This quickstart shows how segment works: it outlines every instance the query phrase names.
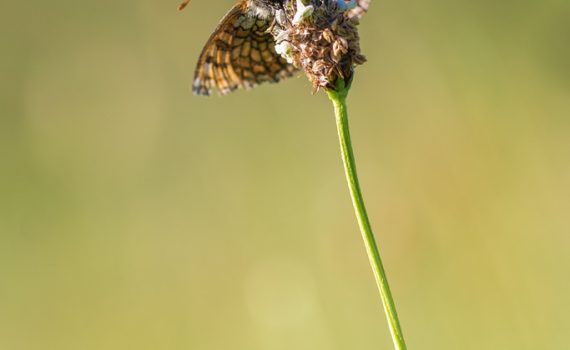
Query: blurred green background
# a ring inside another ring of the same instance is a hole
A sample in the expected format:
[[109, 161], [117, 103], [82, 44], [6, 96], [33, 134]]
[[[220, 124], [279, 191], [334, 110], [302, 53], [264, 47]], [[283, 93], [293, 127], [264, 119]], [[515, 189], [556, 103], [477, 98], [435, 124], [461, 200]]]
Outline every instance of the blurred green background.
[[[0, 221], [0, 350], [216, 349], [391, 349], [391, 342], [344, 181], [331, 106], [322, 93], [311, 96], [309, 83], [302, 77], [225, 97], [199, 98], [188, 92], [194, 66], [202, 45], [232, 1], [193, 1], [185, 13], [176, 12], [177, 1], [84, 1], [58, 0], [41, 2], [5, 1], [1, 10]], [[361, 25], [362, 47], [370, 62], [359, 68], [350, 99], [352, 133], [362, 184], [410, 349], [568, 349], [570, 342], [570, 2], [566, 0], [476, 1], [433, 0], [375, 1]]]

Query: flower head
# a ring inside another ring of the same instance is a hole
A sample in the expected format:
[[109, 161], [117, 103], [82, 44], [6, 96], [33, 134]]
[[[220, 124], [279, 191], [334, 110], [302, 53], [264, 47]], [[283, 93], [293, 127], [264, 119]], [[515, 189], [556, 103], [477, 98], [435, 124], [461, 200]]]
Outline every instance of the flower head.
[[272, 31], [276, 41], [276, 51], [296, 66], [302, 69], [312, 84], [315, 92], [321, 88], [334, 89], [339, 78], [343, 79], [349, 83], [352, 78], [355, 65], [363, 64], [366, 60], [360, 51], [359, 37], [357, 28], [360, 16], [366, 9], [370, 0], [308, 0], [287, 0], [284, 12], [276, 16], [277, 22]]

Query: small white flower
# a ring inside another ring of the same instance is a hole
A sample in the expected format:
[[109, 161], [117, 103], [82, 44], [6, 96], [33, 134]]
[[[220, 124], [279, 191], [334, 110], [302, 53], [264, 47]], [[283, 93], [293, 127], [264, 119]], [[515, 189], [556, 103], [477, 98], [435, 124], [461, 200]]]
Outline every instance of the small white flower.
[[[292, 23], [296, 25], [300, 23], [305, 19], [310, 16], [311, 16], [314, 11], [314, 7], [311, 5], [306, 5], [300, 0], [296, 0], [296, 5], [297, 11], [294, 16]], [[342, 1], [344, 0], [340, 0], [338, 1]]]
[[281, 41], [283, 42], [280, 42], [275, 45], [275, 49], [276, 53], [277, 53], [287, 60], [288, 63], [291, 64], [293, 63], [293, 55], [292, 48], [289, 42], [285, 41]]

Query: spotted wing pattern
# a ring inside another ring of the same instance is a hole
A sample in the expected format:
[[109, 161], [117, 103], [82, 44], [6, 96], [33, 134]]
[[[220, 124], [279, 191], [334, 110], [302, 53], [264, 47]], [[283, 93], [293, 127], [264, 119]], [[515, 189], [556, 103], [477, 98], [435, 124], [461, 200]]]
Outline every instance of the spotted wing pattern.
[[348, 16], [352, 18], [353, 17], [361, 18], [368, 10], [371, 0], [357, 0], [357, 6], [353, 9], [349, 10], [348, 15]]
[[275, 52], [273, 37], [267, 31], [270, 25], [270, 20], [260, 18], [242, 3], [238, 3], [225, 16], [207, 42], [199, 58], [192, 87], [193, 92], [198, 95], [210, 95], [215, 88], [223, 95], [240, 88], [248, 89], [264, 82], [276, 82], [295, 73], [296, 69]]

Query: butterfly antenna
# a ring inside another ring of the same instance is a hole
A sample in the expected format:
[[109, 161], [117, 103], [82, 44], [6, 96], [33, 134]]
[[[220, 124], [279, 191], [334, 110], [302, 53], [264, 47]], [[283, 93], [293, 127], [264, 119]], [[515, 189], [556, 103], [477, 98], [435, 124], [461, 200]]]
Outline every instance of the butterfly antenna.
[[183, 2], [178, 6], [178, 10], [181, 11], [188, 5], [191, 0], [183, 0]]

